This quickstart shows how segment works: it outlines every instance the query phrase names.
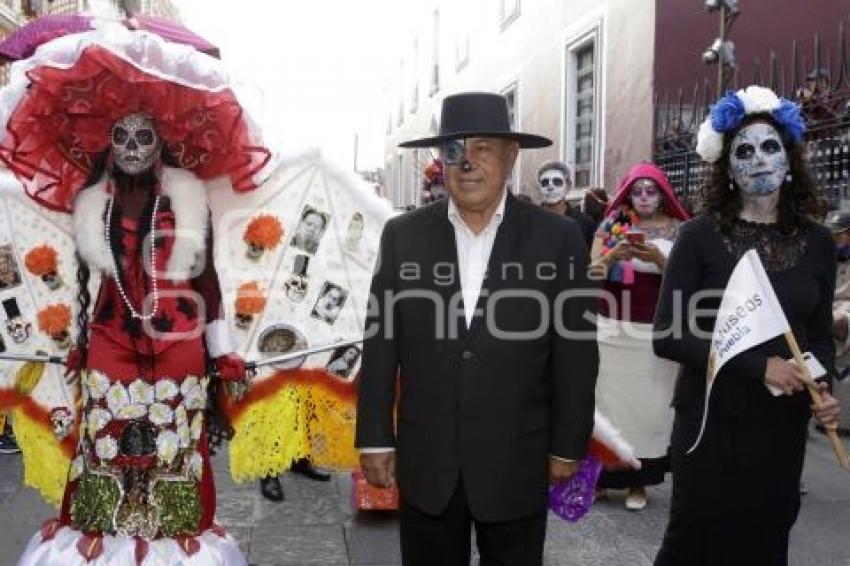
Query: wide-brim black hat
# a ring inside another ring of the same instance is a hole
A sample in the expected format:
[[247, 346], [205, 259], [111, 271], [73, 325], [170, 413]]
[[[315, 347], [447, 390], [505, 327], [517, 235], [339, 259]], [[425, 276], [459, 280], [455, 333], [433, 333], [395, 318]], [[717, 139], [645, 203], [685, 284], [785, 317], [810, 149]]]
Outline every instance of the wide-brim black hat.
[[521, 148], [540, 148], [552, 145], [552, 141], [545, 137], [533, 134], [511, 131], [507, 103], [504, 96], [492, 93], [476, 92], [454, 94], [445, 98], [442, 105], [439, 135], [407, 141], [399, 144], [399, 147], [412, 148], [437, 147], [447, 140], [466, 138], [483, 137], [505, 138], [518, 142]]

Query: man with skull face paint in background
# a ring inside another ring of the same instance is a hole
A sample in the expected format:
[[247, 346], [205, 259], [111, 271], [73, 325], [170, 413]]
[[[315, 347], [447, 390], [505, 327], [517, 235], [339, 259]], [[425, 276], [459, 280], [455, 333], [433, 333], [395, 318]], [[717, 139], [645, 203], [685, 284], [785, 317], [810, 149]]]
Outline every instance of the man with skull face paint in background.
[[[700, 129], [697, 151], [711, 165], [704, 193], [704, 214], [683, 225], [668, 261], [656, 313], [654, 347], [657, 354], [682, 364], [673, 401], [676, 415], [671, 440], [673, 491], [668, 527], [655, 564], [659, 566], [747, 565], [783, 566], [788, 564], [788, 537], [800, 507], [800, 485], [808, 421], [812, 412], [820, 423], [834, 428], [841, 409], [822, 383], [822, 404], [813, 406], [782, 336], [743, 352], [724, 365], [714, 382], [706, 426], [699, 446], [688, 454], [698, 434], [704, 409], [707, 366], [711, 334], [722, 293], [739, 258], [750, 249], [756, 249], [802, 351], [809, 350], [827, 370], [826, 382], [834, 376], [834, 349], [832, 333], [832, 309], [836, 263], [835, 246], [827, 230], [816, 222], [823, 208], [802, 156], [802, 136], [806, 128], [798, 107], [765, 88], [753, 86], [721, 98]], [[766, 384], [783, 392], [774, 396]]]
[[565, 215], [576, 221], [581, 229], [588, 248], [591, 244], [596, 226], [592, 218], [580, 210], [578, 206], [572, 205], [567, 199], [568, 193], [571, 186], [570, 171], [567, 165], [559, 161], [550, 161], [540, 166], [537, 173], [538, 187], [542, 195], [541, 207], [560, 215]]

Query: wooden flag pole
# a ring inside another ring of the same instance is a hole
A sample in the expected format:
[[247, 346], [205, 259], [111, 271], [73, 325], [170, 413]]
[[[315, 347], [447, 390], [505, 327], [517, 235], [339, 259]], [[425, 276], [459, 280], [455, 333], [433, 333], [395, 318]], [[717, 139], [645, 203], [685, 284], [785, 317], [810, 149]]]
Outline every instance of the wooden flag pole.
[[[791, 331], [784, 333], [784, 335], [787, 343], [793, 354], [797, 366], [802, 369], [804, 376], [803, 382], [806, 386], [815, 405], [820, 405], [823, 401], [818, 387], [811, 377], [807, 366], [795, 337]], [[846, 469], [850, 469], [850, 460], [843, 443], [837, 434], [835, 427], [825, 429], [837, 458], [840, 465]]]

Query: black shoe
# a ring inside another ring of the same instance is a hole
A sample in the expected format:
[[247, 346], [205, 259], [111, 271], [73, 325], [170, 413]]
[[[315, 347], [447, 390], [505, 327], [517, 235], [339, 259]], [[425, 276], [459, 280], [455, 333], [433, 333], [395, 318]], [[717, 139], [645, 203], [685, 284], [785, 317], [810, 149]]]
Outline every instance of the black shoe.
[[6, 434], [0, 435], [0, 454], [11, 454], [20, 453], [21, 451], [15, 440], [14, 436], [10, 433]]
[[294, 462], [290, 469], [291, 472], [301, 475], [315, 481], [326, 482], [331, 481], [331, 476], [330, 474], [318, 471], [310, 462], [307, 458], [303, 458]]
[[280, 502], [284, 500], [284, 493], [278, 477], [274, 476], [270, 476], [260, 480], [261, 493], [265, 499], [275, 502]]

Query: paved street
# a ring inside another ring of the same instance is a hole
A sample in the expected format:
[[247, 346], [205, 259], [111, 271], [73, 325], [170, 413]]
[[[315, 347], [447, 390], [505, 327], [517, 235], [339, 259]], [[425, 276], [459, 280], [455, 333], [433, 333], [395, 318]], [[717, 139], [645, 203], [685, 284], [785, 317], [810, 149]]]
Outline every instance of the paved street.
[[[343, 474], [325, 485], [289, 475], [283, 478], [287, 500], [281, 504], [266, 503], [260, 496], [256, 485], [236, 485], [228, 478], [226, 457], [216, 459], [219, 496], [218, 519], [237, 537], [252, 564], [267, 566], [387, 566], [400, 564], [396, 518], [392, 515], [353, 515], [350, 506], [350, 483]], [[569, 524], [551, 517], [547, 541], [547, 566], [641, 566], [650, 565], [662, 535], [668, 511], [669, 483], [651, 491], [651, 504], [645, 512], [637, 514], [623, 510], [622, 493], [598, 503], [591, 514], [578, 524]], [[825, 437], [813, 432], [803, 478], [810, 492], [804, 497], [802, 514], [792, 534], [791, 564], [795, 566], [850, 566], [850, 473], [840, 473]], [[0, 459], [0, 566], [12, 565], [32, 533], [54, 513], [32, 490], [20, 488], [22, 472], [19, 457], [2, 455]]]

